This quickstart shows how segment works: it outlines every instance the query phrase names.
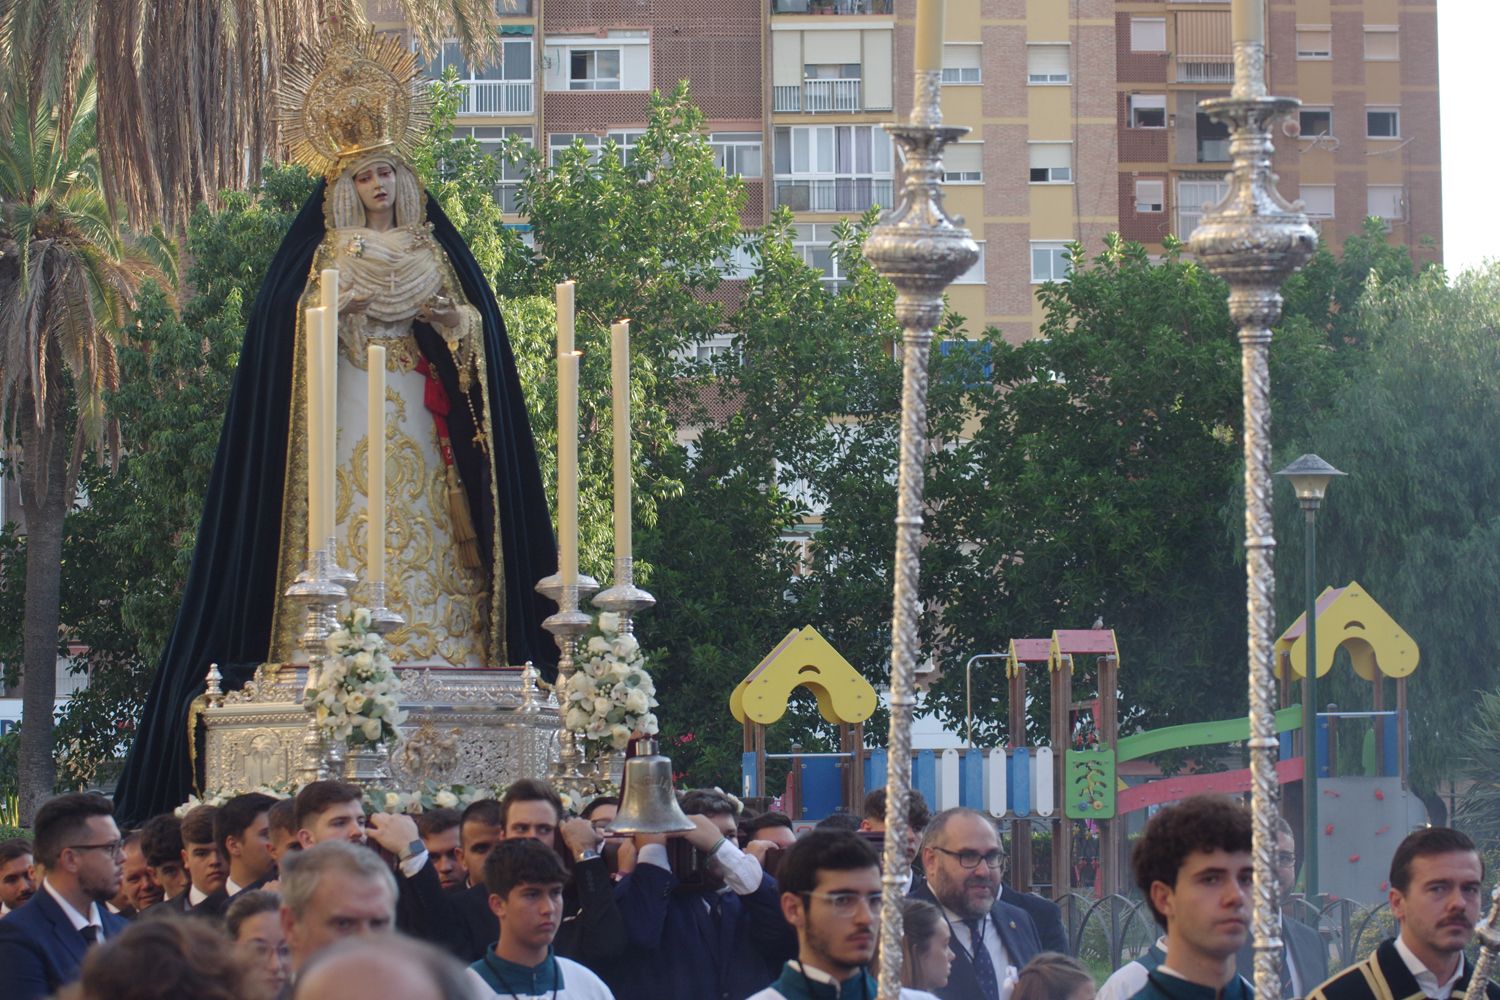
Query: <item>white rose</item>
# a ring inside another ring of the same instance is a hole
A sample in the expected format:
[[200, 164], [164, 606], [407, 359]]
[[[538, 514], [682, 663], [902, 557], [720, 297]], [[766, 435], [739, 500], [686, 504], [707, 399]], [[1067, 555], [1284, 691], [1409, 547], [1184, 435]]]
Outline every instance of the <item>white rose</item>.
[[624, 750], [628, 745], [631, 735], [630, 729], [623, 725], [616, 724], [610, 727], [609, 734], [610, 739], [613, 746], [616, 750]]
[[581, 709], [575, 707], [568, 710], [565, 722], [566, 727], [570, 730], [575, 732], [583, 729], [588, 725], [591, 718], [591, 714]]
[[626, 711], [636, 715], [646, 712], [650, 707], [647, 695], [642, 691], [637, 689], [629, 692], [624, 701]]
[[649, 736], [657, 735], [659, 729], [658, 722], [654, 714], [648, 714], [640, 724], [640, 728], [643, 733]]
[[594, 713], [598, 715], [606, 715], [613, 706], [610, 700], [604, 697], [599, 697], [594, 700], [593, 709]]
[[587, 647], [588, 651], [592, 653], [600, 654], [609, 652], [610, 648], [609, 642], [601, 636], [593, 636], [588, 640]]
[[401, 796], [395, 792], [386, 792], [384, 799], [385, 811], [390, 812], [398, 812], [401, 806]]
[[365, 631], [369, 629], [371, 622], [371, 611], [367, 608], [359, 608], [354, 611], [352, 618], [353, 626], [356, 631]]
[[453, 792], [447, 789], [442, 789], [434, 797], [434, 801], [437, 806], [441, 808], [454, 808], [458, 803], [458, 798]]
[[370, 719], [363, 722], [361, 726], [362, 733], [366, 740], [374, 741], [380, 737], [382, 729], [380, 720]]
[[598, 617], [598, 624], [601, 631], [612, 634], [617, 633], [619, 629], [620, 617], [618, 613], [610, 612], [601, 612]]
[[624, 635], [615, 639], [612, 645], [615, 655], [627, 659], [633, 656], [639, 649], [638, 641], [631, 635]]
[[354, 668], [362, 671], [370, 669], [373, 665], [374, 661], [371, 653], [362, 651], [355, 654], [352, 658], [352, 663]]

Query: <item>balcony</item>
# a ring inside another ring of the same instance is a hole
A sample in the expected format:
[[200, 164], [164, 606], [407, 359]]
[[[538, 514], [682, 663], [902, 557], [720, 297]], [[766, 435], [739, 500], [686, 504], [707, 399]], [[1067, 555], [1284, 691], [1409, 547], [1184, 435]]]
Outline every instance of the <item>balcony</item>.
[[776, 207], [786, 206], [795, 212], [832, 212], [849, 213], [862, 212], [876, 205], [887, 207], [892, 204], [892, 178], [850, 178], [798, 179], [782, 178], [775, 181], [774, 194]]
[[773, 91], [773, 112], [805, 112], [809, 113], [854, 112], [862, 110], [861, 79], [808, 79], [801, 85], [774, 86]]
[[891, 15], [893, 11], [893, 0], [771, 0], [772, 14], [852, 15]]
[[461, 116], [470, 115], [519, 115], [532, 114], [534, 107], [534, 83], [529, 80], [464, 80], [464, 94], [457, 113]]
[[1176, 62], [1176, 81], [1180, 83], [1211, 84], [1228, 86], [1233, 83], [1233, 63], [1226, 57], [1220, 58], [1198, 57], [1179, 57]]

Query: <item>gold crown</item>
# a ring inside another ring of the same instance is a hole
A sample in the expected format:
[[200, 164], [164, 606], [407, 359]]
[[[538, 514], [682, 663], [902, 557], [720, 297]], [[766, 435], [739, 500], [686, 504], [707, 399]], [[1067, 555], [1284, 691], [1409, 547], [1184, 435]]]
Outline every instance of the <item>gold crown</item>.
[[372, 27], [338, 30], [323, 52], [303, 46], [298, 59], [286, 67], [279, 96], [281, 127], [291, 160], [332, 179], [356, 156], [387, 149], [407, 158], [422, 140], [433, 103], [430, 89], [413, 54], [391, 35], [377, 36]]

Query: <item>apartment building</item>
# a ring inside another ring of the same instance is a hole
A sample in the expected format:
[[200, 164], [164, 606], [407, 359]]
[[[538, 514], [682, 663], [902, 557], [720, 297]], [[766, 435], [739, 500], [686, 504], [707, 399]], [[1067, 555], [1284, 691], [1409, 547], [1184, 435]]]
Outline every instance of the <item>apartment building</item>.
[[[973, 129], [945, 157], [946, 205], [972, 228], [982, 256], [950, 289], [950, 302], [974, 333], [991, 324], [1015, 341], [1032, 336], [1040, 323], [1037, 287], [1066, 275], [1065, 245], [1078, 239], [1093, 253], [1114, 229], [1157, 250], [1169, 233], [1185, 239], [1226, 186], [1228, 132], [1198, 111], [1199, 100], [1228, 93], [1232, 70], [1228, 0], [948, 0], [942, 98], [945, 121]], [[882, 126], [910, 108], [914, 0], [498, 0], [504, 54], [498, 66], [468, 67], [453, 42], [429, 63], [434, 76], [453, 65], [466, 86], [458, 131], [494, 148], [512, 134], [554, 155], [576, 140], [599, 147], [612, 137], [627, 155], [645, 123], [650, 92], [689, 79], [722, 167], [745, 178], [747, 225], [757, 225], [779, 205], [795, 213], [799, 249], [834, 284], [842, 277], [830, 246], [837, 221], [889, 203], [900, 175], [896, 152]], [[1285, 196], [1303, 199], [1326, 240], [1337, 245], [1373, 214], [1422, 259], [1442, 259], [1435, 5], [1407, 0], [1271, 0], [1268, 17], [1270, 90], [1304, 100], [1303, 112], [1278, 133], [1276, 163]], [[383, 28], [401, 30], [399, 7], [390, 0], [371, 0], [370, 17]], [[508, 212], [515, 210], [516, 171], [508, 166], [497, 194]]]

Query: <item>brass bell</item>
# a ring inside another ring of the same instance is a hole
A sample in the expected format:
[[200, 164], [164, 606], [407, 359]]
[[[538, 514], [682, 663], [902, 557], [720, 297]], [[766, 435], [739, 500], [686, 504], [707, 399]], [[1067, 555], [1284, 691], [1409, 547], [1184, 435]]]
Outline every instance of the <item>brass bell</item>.
[[625, 764], [619, 805], [615, 819], [608, 828], [610, 834], [664, 834], [686, 832], [695, 829], [695, 823], [681, 811], [674, 791], [672, 763], [668, 757], [658, 754], [656, 741], [648, 739], [637, 742], [637, 755], [627, 760]]

